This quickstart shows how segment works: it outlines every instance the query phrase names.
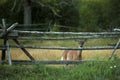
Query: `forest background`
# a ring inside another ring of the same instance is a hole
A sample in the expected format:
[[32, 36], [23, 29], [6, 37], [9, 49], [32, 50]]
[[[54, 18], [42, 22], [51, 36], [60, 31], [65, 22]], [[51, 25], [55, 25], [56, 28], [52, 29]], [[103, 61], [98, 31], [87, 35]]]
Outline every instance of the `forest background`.
[[[4, 18], [5, 18], [7, 23], [10, 24], [17, 22], [20, 24], [50, 24], [51, 26], [51, 31], [112, 31], [114, 27], [115, 28], [118, 28], [120, 25], [120, 0], [0, 0], [0, 20]], [[67, 26], [65, 27], [59, 27], [58, 25]], [[45, 28], [49, 28], [46, 26], [42, 27]], [[39, 25], [38, 29], [40, 27]], [[24, 29], [25, 25], [23, 28]], [[28, 26], [27, 28], [29, 28]]]

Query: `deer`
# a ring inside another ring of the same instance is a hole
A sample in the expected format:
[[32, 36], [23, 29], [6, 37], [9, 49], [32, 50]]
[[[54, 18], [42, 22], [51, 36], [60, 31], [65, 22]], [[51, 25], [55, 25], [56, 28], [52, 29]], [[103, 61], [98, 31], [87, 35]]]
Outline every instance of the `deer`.
[[[62, 54], [61, 60], [82, 60], [82, 50], [64, 50]], [[79, 48], [83, 48], [83, 46], [86, 41], [86, 39], [82, 39], [78, 40], [74, 40], [79, 44]]]

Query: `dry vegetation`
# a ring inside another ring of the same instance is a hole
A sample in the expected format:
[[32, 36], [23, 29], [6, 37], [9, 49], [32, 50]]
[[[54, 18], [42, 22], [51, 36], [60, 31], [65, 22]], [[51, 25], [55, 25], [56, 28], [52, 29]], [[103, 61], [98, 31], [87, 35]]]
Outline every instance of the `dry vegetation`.
[[[37, 60], [60, 60], [63, 50], [47, 50], [43, 49], [45, 50], [41, 49], [28, 49], [28, 50], [33, 57]], [[84, 60], [106, 60], [110, 57], [109, 56], [112, 52], [112, 50], [84, 50], [83, 53], [83, 57], [82, 55], [83, 59]], [[11, 49], [11, 55], [13, 60], [29, 60], [29, 58], [24, 54], [25, 53], [21, 51], [23, 50], [18, 49]], [[117, 57], [120, 57], [120, 50], [117, 50], [115, 53], [116, 56], [117, 54]]]
[[[54, 50], [38, 49], [27, 49], [30, 54], [37, 60], [60, 60], [61, 58], [61, 57], [63, 50]], [[21, 41], [19, 42], [25, 45], [31, 45], [46, 46], [54, 46], [69, 47], [77, 47], [78, 45], [78, 43], [73, 40], [70, 40], [66, 41]], [[110, 54], [112, 53], [113, 49], [111, 50], [84, 50], [83, 53], [83, 57], [82, 55], [83, 60], [108, 60]], [[111, 39], [93, 39], [87, 40], [87, 43], [86, 41], [85, 46], [104, 46], [109, 44], [110, 43], [115, 43], [119, 40], [117, 39], [113, 39], [109, 38]], [[13, 48], [10, 49], [10, 50], [12, 57], [13, 60], [29, 60], [29, 59], [24, 53], [21, 49]], [[116, 49], [115, 55], [120, 58], [120, 49], [118, 49], [117, 51]], [[11, 42], [9, 43], [14, 45], [14, 42], [10, 41]], [[1, 53], [0, 55], [1, 57]]]

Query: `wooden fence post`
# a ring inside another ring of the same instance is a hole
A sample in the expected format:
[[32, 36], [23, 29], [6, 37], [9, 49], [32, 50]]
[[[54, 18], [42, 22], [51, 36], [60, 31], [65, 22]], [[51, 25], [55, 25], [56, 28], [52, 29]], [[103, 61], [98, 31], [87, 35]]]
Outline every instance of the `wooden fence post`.
[[[6, 28], [5, 21], [6, 20], [2, 19], [2, 23], [3, 27], [2, 25], [3, 33], [7, 32], [6, 31]], [[6, 49], [3, 49], [2, 52], [2, 58], [1, 56], [3, 62], [5, 59], [6, 53]], [[6, 37], [4, 35], [3, 40], [3, 45], [6, 46]], [[6, 48], [6, 47], [5, 46], [5, 48]]]
[[109, 61], [113, 56], [120, 43], [120, 38], [119, 40], [114, 48], [114, 49], [111, 54], [109, 58]]
[[[31, 60], [35, 60], [25, 48], [21, 48], [21, 49]], [[17, 39], [13, 39], [14, 42], [19, 46], [20, 46], [20, 44], [18, 40]]]
[[[115, 45], [114, 49], [109, 57], [109, 61], [113, 56], [120, 43], [120, 37], [119, 39], [116, 45]], [[116, 29], [115, 27], [114, 31], [120, 31], [120, 29]]]
[[7, 49], [8, 57], [8, 61], [9, 65], [12, 65], [11, 58], [9, 45], [8, 40], [8, 36], [9, 32], [13, 30], [16, 26], [18, 23], [16, 23], [12, 25], [8, 28], [7, 28], [5, 23], [5, 19], [2, 19], [2, 25], [4, 25], [0, 28], [2, 28], [2, 33], [0, 34], [0, 38], [4, 39], [3, 40], [3, 47], [5, 47], [5, 49], [2, 49], [2, 57], [1, 58], [3, 63], [5, 60], [6, 55], [6, 51]]
[[8, 55], [8, 61], [9, 65], [12, 65], [11, 58], [10, 50], [8, 40], [6, 40], [7, 51]]

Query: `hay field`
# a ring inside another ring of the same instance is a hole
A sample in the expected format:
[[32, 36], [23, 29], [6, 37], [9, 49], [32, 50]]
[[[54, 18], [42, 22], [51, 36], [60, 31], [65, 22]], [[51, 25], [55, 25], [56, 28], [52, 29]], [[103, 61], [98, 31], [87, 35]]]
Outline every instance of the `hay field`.
[[[60, 60], [63, 50], [52, 50], [38, 49], [28, 49], [28, 50], [30, 53], [35, 59], [36, 60]], [[112, 52], [112, 50], [84, 50], [82, 54], [83, 61], [84, 60], [107, 60]], [[11, 52], [11, 56], [13, 60], [29, 60], [29, 58], [25, 55], [23, 51], [19, 49], [11, 49], [10, 52]], [[120, 49], [118, 50], [116, 50], [115, 55], [120, 58]], [[7, 59], [7, 54], [6, 57]], [[1, 57], [1, 53], [0, 55]]]
[[[27, 49], [30, 54], [37, 60], [60, 60], [61, 58], [61, 57], [63, 50], [55, 50], [39, 49]], [[24, 45], [28, 45], [43, 46], [53, 46], [68, 47], [78, 47], [78, 43], [73, 40], [61, 41], [31, 41], [21, 40], [20, 43]], [[83, 57], [82, 55], [83, 60], [108, 60], [110, 54], [112, 53], [113, 49], [111, 50], [83, 50]], [[87, 40], [85, 44], [83, 45], [86, 46], [105, 46], [109, 44], [110, 43], [117, 43], [118, 39], [110, 38], [111, 39], [107, 38], [109, 39], [93, 39]], [[29, 59], [24, 53], [21, 49], [15, 48], [11, 48], [10, 51], [11, 55], [13, 60], [29, 60]], [[115, 53], [116, 56], [120, 58], [120, 49], [118, 49]], [[14, 42], [10, 41], [10, 43], [14, 45]], [[0, 55], [1, 57], [1, 53]]]

